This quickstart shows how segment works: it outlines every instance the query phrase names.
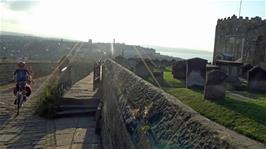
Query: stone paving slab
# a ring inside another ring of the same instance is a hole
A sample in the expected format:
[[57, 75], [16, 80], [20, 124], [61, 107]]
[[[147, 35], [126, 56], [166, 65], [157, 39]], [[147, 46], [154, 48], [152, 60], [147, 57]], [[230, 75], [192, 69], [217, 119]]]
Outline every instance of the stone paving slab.
[[[15, 117], [14, 112], [15, 108], [13, 104], [13, 97], [12, 93], [5, 91], [4, 96], [0, 96], [1, 97], [0, 108], [0, 149], [10, 148], [15, 149], [47, 148], [53, 149], [57, 148], [68, 149], [75, 148], [73, 149], [90, 148], [101, 148], [101, 144], [100, 137], [94, 133], [96, 125], [95, 117], [87, 117], [63, 118], [50, 120], [41, 118], [33, 114], [31, 110], [31, 101], [23, 106], [23, 112], [21, 112], [19, 116]], [[93, 76], [89, 76], [79, 82], [82, 82], [74, 87], [75, 92], [75, 96], [83, 96], [89, 99], [93, 99], [95, 92], [91, 90], [93, 88], [90, 80]], [[82, 94], [78, 95], [78, 90], [81, 90]], [[2, 95], [2, 91], [4, 90], [0, 90], [1, 95]], [[68, 94], [71, 95], [71, 90]], [[6, 101], [1, 99], [6, 98]]]
[[[77, 149], [86, 148], [100, 148], [101, 146], [101, 142], [100, 137], [95, 134], [96, 121], [95, 116], [86, 116], [86, 117], [79, 115], [81, 116], [73, 117], [66, 117], [54, 120], [55, 125], [56, 129], [56, 147], [59, 148], [73, 148]], [[70, 105], [75, 105], [75, 102], [92, 101], [96, 101], [94, 97], [96, 93], [93, 89], [92, 82], [92, 75], [90, 75], [73, 85], [73, 86], [64, 96], [66, 104], [69, 100], [70, 101]], [[93, 102], [85, 102], [90, 105], [95, 103]], [[65, 111], [66, 113], [69, 111]], [[65, 109], [68, 110], [70, 109]]]
[[73, 133], [75, 132], [71, 133], [65, 134], [60, 134], [56, 135], [56, 145], [59, 146], [70, 146], [72, 142], [73, 137]]
[[98, 144], [73, 144], [71, 148], [72, 149], [101, 149], [101, 146]]
[[[14, 114], [16, 114], [16, 108], [14, 104], [15, 96], [13, 94], [12, 89], [14, 86], [15, 85], [11, 85], [10, 87], [2, 89], [0, 89], [0, 123], [0, 127], [10, 118], [14, 117]], [[32, 89], [33, 95], [35, 91], [36, 91], [46, 78], [47, 77], [42, 77], [44, 78], [36, 79], [34, 84], [32, 84]], [[26, 105], [24, 108], [27, 107]]]

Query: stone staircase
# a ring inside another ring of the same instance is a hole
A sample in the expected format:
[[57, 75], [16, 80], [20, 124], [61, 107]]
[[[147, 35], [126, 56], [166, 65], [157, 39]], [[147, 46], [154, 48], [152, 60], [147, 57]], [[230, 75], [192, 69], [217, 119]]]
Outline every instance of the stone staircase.
[[84, 116], [95, 116], [96, 112], [97, 112], [97, 108], [99, 104], [99, 99], [95, 98], [81, 99], [81, 100], [77, 98], [75, 99], [64, 98], [61, 105], [58, 107], [57, 112], [55, 116], [56, 118], [65, 117], [72, 117], [79, 116], [77, 117]]
[[[62, 100], [57, 110], [55, 117], [55, 127], [60, 129], [60, 127], [67, 128], [63, 126], [67, 125], [68, 129], [72, 136], [74, 136], [72, 140], [60, 141], [65, 143], [56, 144], [59, 147], [66, 147], [73, 148], [74, 146], [78, 148], [101, 148], [101, 142], [100, 135], [96, 134], [97, 126], [96, 116], [100, 101], [100, 89], [93, 90], [93, 82], [92, 84], [93, 75], [91, 74], [73, 85], [71, 89], [67, 91]], [[64, 138], [60, 138], [61, 135], [56, 135], [56, 140], [64, 140]], [[74, 128], [75, 131], [71, 132]], [[67, 130], [64, 131], [68, 134]], [[67, 124], [64, 124], [64, 120]], [[76, 120], [76, 123], [72, 122]], [[57, 134], [57, 129], [55, 133]]]

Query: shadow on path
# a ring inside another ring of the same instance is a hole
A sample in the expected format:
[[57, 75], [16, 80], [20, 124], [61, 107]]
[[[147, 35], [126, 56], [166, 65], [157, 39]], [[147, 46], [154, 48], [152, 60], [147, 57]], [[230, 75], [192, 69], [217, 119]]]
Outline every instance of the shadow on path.
[[[21, 149], [38, 148], [53, 148], [57, 147], [64, 148], [86, 149], [91, 148], [101, 148], [101, 137], [95, 134], [96, 120], [95, 116], [86, 116], [86, 115], [70, 117], [65, 117], [53, 119], [45, 119], [32, 114], [32, 111], [30, 111], [30, 107], [25, 106], [25, 112], [21, 113], [18, 117], [10, 119], [8, 122], [8, 125], [4, 126], [0, 131], [0, 148], [5, 148], [12, 149], [17, 148]], [[99, 89], [94, 92], [95, 94], [90, 99], [101, 98], [101, 90]]]

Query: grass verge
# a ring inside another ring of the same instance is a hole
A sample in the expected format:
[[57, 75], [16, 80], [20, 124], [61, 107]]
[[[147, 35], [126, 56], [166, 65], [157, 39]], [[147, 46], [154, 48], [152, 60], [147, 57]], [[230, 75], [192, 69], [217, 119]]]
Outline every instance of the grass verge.
[[40, 116], [47, 118], [53, 118], [54, 115], [56, 111], [55, 111], [58, 100], [59, 98], [60, 100], [60, 91], [58, 87], [58, 77], [54, 75], [55, 76], [51, 76], [47, 81], [48, 81], [46, 85], [40, 90], [40, 92], [36, 98], [37, 98], [37, 101], [35, 107], [35, 113], [36, 113]]

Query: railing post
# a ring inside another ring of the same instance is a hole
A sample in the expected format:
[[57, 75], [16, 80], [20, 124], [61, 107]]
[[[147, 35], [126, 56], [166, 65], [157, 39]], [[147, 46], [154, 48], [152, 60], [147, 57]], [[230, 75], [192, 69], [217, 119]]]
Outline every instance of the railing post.
[[95, 79], [96, 71], [96, 63], [94, 63], [93, 72], [93, 85], [95, 83]]
[[94, 66], [93, 81], [93, 90], [95, 90], [97, 86], [101, 79], [101, 63], [95, 63]]

